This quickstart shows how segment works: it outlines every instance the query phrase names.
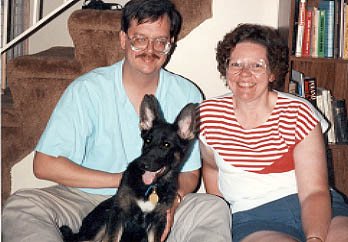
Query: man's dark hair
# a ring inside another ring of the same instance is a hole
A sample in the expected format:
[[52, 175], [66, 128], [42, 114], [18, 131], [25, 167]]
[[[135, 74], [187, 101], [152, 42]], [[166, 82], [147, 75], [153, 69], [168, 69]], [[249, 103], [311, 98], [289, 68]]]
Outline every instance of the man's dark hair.
[[180, 14], [173, 4], [170, 0], [131, 0], [124, 6], [123, 11], [121, 23], [121, 30], [127, 33], [129, 28], [131, 20], [136, 20], [140, 24], [148, 22], [154, 22], [165, 15], [169, 16], [170, 22], [170, 37], [176, 40], [178, 35], [180, 31], [182, 19]]

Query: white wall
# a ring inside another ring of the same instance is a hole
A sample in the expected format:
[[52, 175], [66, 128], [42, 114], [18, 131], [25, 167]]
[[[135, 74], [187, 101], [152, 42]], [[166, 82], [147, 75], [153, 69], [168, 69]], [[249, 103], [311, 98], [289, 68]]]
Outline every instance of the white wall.
[[[184, 39], [178, 42], [178, 46], [169, 63], [167, 69], [184, 76], [195, 82], [202, 90], [207, 97], [220, 95], [228, 91], [225, 87], [216, 68], [215, 53], [216, 43], [223, 38], [224, 34], [240, 23], [256, 23], [265, 24], [277, 27], [278, 15], [278, 0], [213, 0], [213, 17], [204, 22]], [[35, 53], [46, 49], [53, 46], [71, 46], [72, 44], [66, 26], [66, 19], [73, 10], [81, 7], [82, 1], [58, 19], [52, 22], [52, 25], [42, 29], [35, 35], [30, 38], [30, 52]], [[33, 175], [28, 172], [32, 169], [32, 160], [33, 154], [31, 154], [14, 167], [12, 174], [14, 178], [13, 181], [12, 192], [22, 187], [43, 186], [51, 183], [42, 182], [34, 179]], [[57, 0], [49, 0], [53, 2], [61, 2]], [[122, 3], [127, 1], [116, 1]]]
[[228, 91], [220, 79], [216, 66], [215, 53], [215, 49], [218, 41], [222, 39], [224, 35], [240, 23], [256, 23], [265, 24], [277, 27], [278, 15], [278, 0], [247, 0], [243, 1], [235, 0], [213, 0], [213, 18], [207, 20], [197, 28], [190, 33], [185, 39], [179, 41], [178, 46], [172, 57], [170, 62], [167, 67], [171, 71], [178, 73], [190, 79], [200, 86], [206, 97], [220, 95]]
[[[31, 54], [39, 52], [54, 46], [72, 46], [73, 44], [67, 29], [67, 20], [71, 13], [76, 10], [81, 8], [83, 4], [84, 0], [80, 0], [75, 4], [52, 21], [47, 25], [42, 28], [36, 33], [29, 38], [29, 53]], [[64, 0], [43, 0], [43, 15], [46, 15], [56, 8], [62, 4]], [[105, 2], [115, 3], [116, 2], [123, 5], [129, 0], [102, 0]], [[33, 0], [29, 0], [31, 1], [31, 6], [33, 6]]]

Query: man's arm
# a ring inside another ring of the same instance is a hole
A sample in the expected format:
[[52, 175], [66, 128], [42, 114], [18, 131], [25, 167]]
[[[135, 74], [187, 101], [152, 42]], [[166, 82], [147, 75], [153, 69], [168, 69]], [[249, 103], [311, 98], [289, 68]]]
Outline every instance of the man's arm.
[[121, 173], [111, 173], [100, 171], [95, 170], [83, 167], [73, 162], [66, 158], [62, 157], [53, 157], [40, 152], [36, 152], [34, 157], [33, 166], [34, 174], [37, 178], [52, 181], [64, 185], [73, 187], [92, 188], [116, 188], [119, 186], [122, 175]]
[[197, 187], [199, 182], [200, 172], [199, 170], [192, 170], [194, 171], [182, 172], [179, 175], [179, 187], [178, 192], [182, 197], [187, 194], [193, 192]]
[[197, 188], [200, 175], [200, 171], [198, 170], [192, 170], [194, 171], [182, 172], [179, 175], [179, 186], [177, 199], [175, 200], [172, 208], [167, 210], [167, 223], [164, 231], [161, 237], [161, 241], [165, 241], [169, 233], [170, 229], [173, 224], [174, 220], [174, 214], [176, 209], [179, 205], [181, 201], [182, 198], [187, 194], [194, 191]]

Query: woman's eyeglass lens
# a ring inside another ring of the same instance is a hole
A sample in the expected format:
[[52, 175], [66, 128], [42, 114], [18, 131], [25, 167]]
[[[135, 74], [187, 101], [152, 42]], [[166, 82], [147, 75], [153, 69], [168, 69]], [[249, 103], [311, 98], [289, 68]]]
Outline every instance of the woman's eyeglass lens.
[[246, 62], [238, 60], [236, 61], [231, 61], [228, 59], [226, 63], [226, 69], [229, 74], [234, 75], [239, 75], [243, 70], [247, 70], [251, 72], [252, 74], [256, 75], [260, 75], [266, 73], [267, 69], [267, 65], [265, 61], [262, 59], [258, 61], [252, 62]]

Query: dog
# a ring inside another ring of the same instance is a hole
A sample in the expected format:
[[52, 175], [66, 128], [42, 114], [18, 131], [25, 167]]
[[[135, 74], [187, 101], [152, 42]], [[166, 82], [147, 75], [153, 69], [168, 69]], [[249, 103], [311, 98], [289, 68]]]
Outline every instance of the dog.
[[178, 177], [181, 168], [192, 147], [192, 142], [197, 136], [196, 108], [198, 104], [188, 103], [180, 112], [173, 123], [165, 122], [157, 99], [152, 95], [145, 95], [142, 101], [140, 109], [140, 122], [141, 136], [143, 140], [142, 152], [140, 156], [130, 163], [124, 172], [116, 195], [102, 202], [91, 212], [85, 217], [78, 233], [73, 233], [69, 226], [63, 225], [60, 229], [64, 242], [81, 241], [126, 242], [159, 242], [166, 225], [167, 217], [167, 210], [171, 208], [177, 196], [178, 182]]

